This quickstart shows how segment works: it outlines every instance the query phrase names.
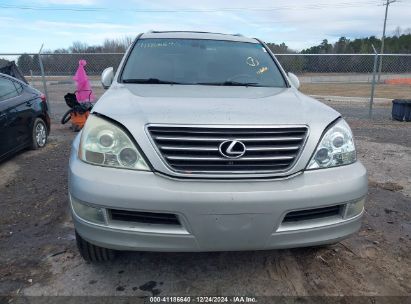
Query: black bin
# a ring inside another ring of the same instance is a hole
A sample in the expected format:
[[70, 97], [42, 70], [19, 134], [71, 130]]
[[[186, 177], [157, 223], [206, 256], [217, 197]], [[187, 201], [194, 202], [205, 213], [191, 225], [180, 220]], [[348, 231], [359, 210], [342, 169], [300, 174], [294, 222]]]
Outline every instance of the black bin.
[[403, 121], [407, 121], [407, 122], [411, 121], [411, 99], [394, 99], [392, 102], [392, 117], [394, 120]]

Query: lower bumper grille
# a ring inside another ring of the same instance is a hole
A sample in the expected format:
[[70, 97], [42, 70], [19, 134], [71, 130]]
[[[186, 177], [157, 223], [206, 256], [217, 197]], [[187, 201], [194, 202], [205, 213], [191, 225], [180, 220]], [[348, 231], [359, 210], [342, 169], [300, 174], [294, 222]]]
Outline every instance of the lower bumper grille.
[[122, 210], [110, 209], [109, 212], [111, 219], [115, 221], [132, 222], [151, 224], [175, 225], [180, 226], [180, 222], [175, 214], [163, 213], [159, 213], [145, 212]]
[[342, 211], [343, 205], [335, 205], [337, 206], [333, 206], [311, 209], [294, 211], [287, 214], [284, 219], [282, 223], [287, 223], [301, 221], [324, 218], [332, 216], [337, 216], [342, 214]]

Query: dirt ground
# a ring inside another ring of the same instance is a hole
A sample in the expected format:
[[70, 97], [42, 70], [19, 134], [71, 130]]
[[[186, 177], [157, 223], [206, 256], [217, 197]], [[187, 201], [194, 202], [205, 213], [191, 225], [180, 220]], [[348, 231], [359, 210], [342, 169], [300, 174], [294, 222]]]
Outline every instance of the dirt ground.
[[105, 264], [95, 265], [84, 262], [79, 255], [75, 245], [73, 226], [68, 213], [67, 180], [67, 169], [70, 144], [75, 134], [66, 127], [55, 123], [65, 109], [63, 104], [57, 102], [52, 105], [54, 121], [49, 143], [45, 149], [37, 151], [24, 151], [0, 164], [0, 296], [33, 295], [125, 295], [140, 296], [163, 295], [226, 295], [285, 296], [324, 295], [411, 296], [411, 124], [390, 121], [390, 107], [382, 105], [375, 106], [373, 120], [367, 120], [367, 106], [361, 103], [335, 102], [329, 104], [344, 115], [352, 127], [355, 135], [359, 158], [367, 167], [369, 174], [369, 193], [362, 228], [358, 233], [338, 244], [329, 247], [245, 252], [191, 253], [173, 253], [127, 252], [120, 255], [116, 261]]

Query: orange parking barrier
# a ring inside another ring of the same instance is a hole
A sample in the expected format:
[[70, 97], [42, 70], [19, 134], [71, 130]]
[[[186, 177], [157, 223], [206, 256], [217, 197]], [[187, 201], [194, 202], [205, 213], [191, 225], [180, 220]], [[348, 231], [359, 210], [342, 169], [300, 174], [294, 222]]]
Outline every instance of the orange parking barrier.
[[411, 85], [411, 78], [398, 78], [396, 79], [388, 79], [383, 82], [386, 84], [400, 84]]
[[82, 114], [74, 112], [73, 112], [69, 115], [71, 116], [72, 128], [76, 131], [78, 131], [82, 129], [88, 117], [90, 112], [88, 111]]

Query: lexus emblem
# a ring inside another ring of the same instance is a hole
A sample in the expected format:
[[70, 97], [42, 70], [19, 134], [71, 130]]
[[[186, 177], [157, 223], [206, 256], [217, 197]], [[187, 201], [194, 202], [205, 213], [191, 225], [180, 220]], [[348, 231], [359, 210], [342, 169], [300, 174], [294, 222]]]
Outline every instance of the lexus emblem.
[[219, 147], [219, 151], [222, 156], [233, 159], [234, 158], [239, 158], [244, 155], [246, 151], [246, 147], [241, 141], [233, 140], [227, 140], [223, 142], [222, 142]]

